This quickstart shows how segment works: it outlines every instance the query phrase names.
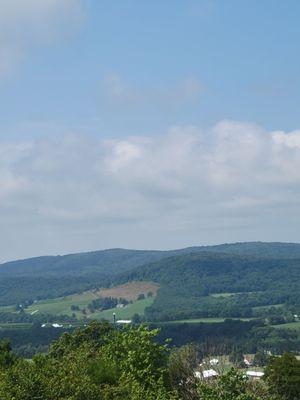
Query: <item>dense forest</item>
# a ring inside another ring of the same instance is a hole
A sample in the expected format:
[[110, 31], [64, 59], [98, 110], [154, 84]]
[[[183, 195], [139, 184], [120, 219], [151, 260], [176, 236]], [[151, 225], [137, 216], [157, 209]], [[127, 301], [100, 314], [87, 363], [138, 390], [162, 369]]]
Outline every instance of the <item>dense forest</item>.
[[281, 357], [259, 357], [260, 364], [264, 366], [264, 379], [259, 381], [250, 381], [245, 375], [245, 371], [238, 366], [236, 354], [232, 356], [233, 366], [226, 371], [222, 371], [213, 379], [206, 379], [203, 355], [195, 347], [190, 345], [175, 349], [171, 349], [166, 342], [162, 344], [155, 340], [159, 332], [143, 326], [117, 329], [107, 323], [94, 323], [83, 329], [78, 329], [73, 334], [65, 333], [51, 345], [48, 353], [36, 355], [31, 361], [16, 356], [11, 350], [10, 344], [6, 339], [0, 343], [0, 399], [5, 400], [68, 400], [212, 400], [297, 400], [300, 395], [300, 362], [292, 353], [286, 353]]
[[118, 277], [120, 282], [140, 280], [145, 281], [149, 280], [159, 283], [161, 287], [153, 305], [146, 311], [147, 319], [154, 321], [201, 317], [256, 317], [253, 308], [257, 307], [284, 303], [296, 312], [300, 304], [300, 259], [277, 259], [255, 256], [244, 256], [220, 253], [198, 252], [199, 253], [186, 254], [168, 258], [137, 268]]
[[[228, 319], [221, 323], [185, 323], [181, 324], [173, 323], [169, 324], [163, 323], [155, 323], [147, 324], [154, 329], [159, 328], [159, 333], [157, 339], [161, 344], [166, 340], [171, 338], [171, 346], [179, 347], [191, 343], [195, 343], [201, 351], [203, 355], [222, 354], [230, 354], [233, 350], [237, 348], [246, 353], [255, 353], [259, 351], [270, 351], [276, 354], [280, 354], [286, 351], [295, 351], [300, 349], [300, 331], [296, 329], [282, 329], [273, 327], [260, 320], [243, 321]], [[15, 328], [4, 329], [0, 329], [0, 340], [9, 337], [13, 348], [16, 353], [27, 358], [32, 358], [36, 353], [46, 351], [52, 341], [56, 339], [64, 332], [72, 332], [76, 327], [76, 321], [72, 321], [70, 328], [68, 324], [64, 324], [66, 318], [62, 316], [61, 317], [47, 316], [43, 315], [42, 317], [37, 316], [31, 317], [30, 321], [34, 320], [35, 322], [26, 327], [16, 325]], [[60, 322], [63, 326], [60, 328], [53, 327], [51, 322]], [[47, 320], [50, 322], [44, 327], [41, 326], [41, 322]]]
[[118, 249], [105, 250], [86, 253], [73, 254], [62, 256], [48, 256], [10, 262], [0, 265], [0, 305], [8, 305], [35, 299], [40, 299], [53, 298], [83, 291], [98, 286], [100, 287], [108, 285], [113, 277], [123, 272], [148, 263], [178, 254], [197, 251], [197, 247], [193, 249], [187, 249], [171, 251], [146, 251]]

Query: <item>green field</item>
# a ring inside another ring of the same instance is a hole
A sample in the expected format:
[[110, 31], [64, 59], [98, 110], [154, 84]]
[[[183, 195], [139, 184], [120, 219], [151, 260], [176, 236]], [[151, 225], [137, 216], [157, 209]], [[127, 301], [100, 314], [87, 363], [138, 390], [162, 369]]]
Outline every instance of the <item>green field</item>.
[[[81, 308], [85, 308], [89, 303], [97, 297], [92, 291], [88, 291], [90, 292], [85, 292], [81, 294], [73, 295], [60, 298], [44, 300], [43, 301], [39, 301], [35, 303], [26, 309], [26, 312], [31, 314], [37, 311], [42, 314], [67, 315], [72, 315], [73, 311], [71, 310], [71, 306], [75, 305]], [[76, 316], [83, 315], [79, 312], [75, 312]]]
[[31, 327], [33, 325], [30, 323], [0, 323], [0, 330], [2, 329], [6, 330], [15, 329], [27, 329]]
[[261, 306], [252, 307], [253, 310], [267, 310], [273, 307], [276, 308], [280, 308], [284, 306], [284, 304], [282, 303], [280, 304], [275, 304], [271, 305]]
[[273, 325], [271, 326], [277, 329], [295, 329], [299, 330], [300, 328], [300, 321], [296, 322], [294, 322], [283, 324]]
[[0, 306], [0, 312], [14, 312], [16, 311], [16, 307], [15, 305], [11, 305], [9, 306]]
[[130, 304], [123, 308], [116, 308], [100, 312], [96, 312], [90, 315], [89, 318], [94, 319], [106, 319], [110, 321], [113, 321], [113, 313], [117, 314], [116, 315], [116, 319], [131, 319], [134, 314], [136, 314], [143, 315], [144, 313], [145, 308], [150, 306], [153, 303], [154, 299], [152, 298], [146, 298], [146, 299], [133, 302], [134, 303]]
[[167, 321], [162, 323], [165, 324], [174, 324], [193, 323], [221, 323], [228, 319], [245, 321], [249, 321], [253, 319], [254, 318], [200, 318], [196, 319], [189, 319], [183, 320]]
[[[36, 313], [58, 315], [72, 315], [71, 305], [75, 305], [85, 309], [91, 301], [98, 297], [96, 294], [90, 291], [81, 294], [64, 297], [63, 298], [51, 299], [37, 302], [26, 309], [26, 312], [31, 314]], [[116, 308], [90, 314], [87, 318], [96, 319], [107, 319], [112, 320], [114, 311], [116, 314], [116, 319], [129, 319], [136, 313], [143, 315], [145, 308], [153, 304], [154, 298], [146, 298], [145, 300], [135, 301], [123, 308]], [[79, 311], [75, 311], [76, 317], [80, 319], [83, 318], [83, 314]]]

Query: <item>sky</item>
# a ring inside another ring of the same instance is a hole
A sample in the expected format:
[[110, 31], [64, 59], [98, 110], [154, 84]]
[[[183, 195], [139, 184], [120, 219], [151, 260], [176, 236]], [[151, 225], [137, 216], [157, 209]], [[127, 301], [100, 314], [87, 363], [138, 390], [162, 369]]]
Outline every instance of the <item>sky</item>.
[[0, 261], [50, 254], [60, 254], [116, 247], [144, 249], [168, 249], [188, 246], [241, 241], [300, 241], [300, 126], [299, 115], [300, 93], [300, 3], [296, 0], [151, 0], [0, 0]]

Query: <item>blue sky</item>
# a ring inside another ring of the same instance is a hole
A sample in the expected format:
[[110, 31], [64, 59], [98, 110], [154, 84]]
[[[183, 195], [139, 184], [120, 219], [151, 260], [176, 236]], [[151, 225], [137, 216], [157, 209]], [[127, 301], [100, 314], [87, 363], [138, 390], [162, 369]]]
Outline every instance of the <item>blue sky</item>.
[[[24, 60], [10, 76], [1, 81], [0, 91], [2, 138], [8, 134], [18, 136], [23, 135], [23, 130], [18, 130], [18, 125], [27, 127], [26, 135], [39, 135], [40, 125], [57, 126], [58, 133], [71, 130], [98, 135], [156, 134], [163, 131], [173, 124], [192, 124], [208, 126], [222, 119], [254, 121], [268, 129], [281, 129], [292, 130], [297, 128], [300, 78], [299, 74], [300, 60], [299, 44], [300, 28], [297, 20], [300, 10], [299, 1], [287, 1], [200, 1], [97, 1], [83, 2], [84, 16], [76, 28], [49, 44], [30, 46]], [[112, 74], [118, 77], [127, 90], [140, 92], [147, 98], [142, 101], [133, 101], [128, 104], [109, 101], [105, 82]], [[172, 104], [169, 97], [187, 79], [198, 81], [199, 91], [191, 100]], [[160, 102], [160, 92], [165, 92], [165, 98]], [[69, 24], [67, 15], [63, 24]]]
[[300, 159], [300, 127], [298, 106], [300, 102], [300, 27], [299, 23], [300, 5], [299, 1], [259, 0], [136, 1], [122, 0], [0, 0], [0, 216], [2, 223], [0, 239], [3, 245], [1, 260], [44, 254], [53, 254], [112, 247], [151, 248], [170, 248], [231, 241], [258, 240], [299, 241]]

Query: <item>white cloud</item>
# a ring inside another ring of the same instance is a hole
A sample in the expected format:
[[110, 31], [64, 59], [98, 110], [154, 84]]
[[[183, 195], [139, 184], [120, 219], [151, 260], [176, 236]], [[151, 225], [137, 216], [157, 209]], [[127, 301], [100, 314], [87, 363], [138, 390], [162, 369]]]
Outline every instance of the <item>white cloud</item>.
[[0, 0], [0, 77], [6, 76], [12, 72], [29, 51], [38, 46], [49, 44], [61, 37], [74, 31], [78, 26], [82, 20], [84, 14], [83, 7], [84, 0]]
[[280, 132], [268, 132], [256, 125], [231, 121], [223, 121], [206, 131], [193, 127], [173, 127], [165, 135], [150, 138], [134, 137], [112, 140], [101, 140], [76, 136], [67, 136], [62, 139], [41, 141], [0, 143], [0, 215], [1, 225], [0, 238], [3, 248], [2, 258], [15, 258], [20, 255], [39, 254], [116, 246], [139, 247], [178, 247], [190, 244], [252, 239], [277, 240], [300, 240], [297, 236], [300, 212], [300, 131], [288, 133]]

